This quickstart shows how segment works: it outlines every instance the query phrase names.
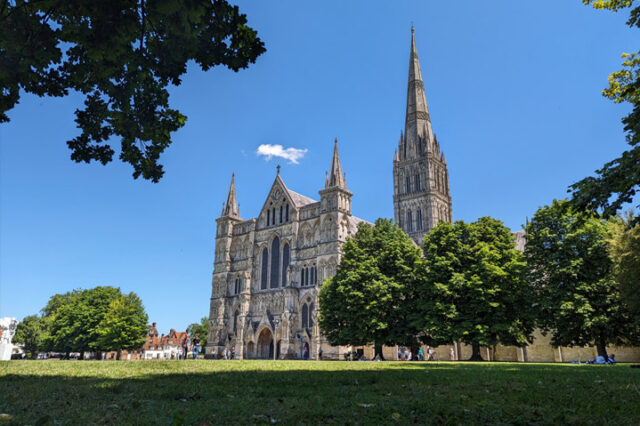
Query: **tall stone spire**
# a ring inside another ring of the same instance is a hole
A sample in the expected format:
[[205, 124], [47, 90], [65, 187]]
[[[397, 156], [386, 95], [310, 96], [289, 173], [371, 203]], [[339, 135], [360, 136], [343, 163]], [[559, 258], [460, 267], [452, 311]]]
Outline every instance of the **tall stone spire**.
[[338, 150], [338, 142], [337, 137], [334, 142], [334, 148], [332, 160], [331, 167], [330, 171], [326, 179], [325, 188], [336, 187], [346, 189], [346, 177], [342, 171]]
[[397, 153], [394, 153], [393, 166], [394, 192], [394, 215], [396, 223], [418, 244], [422, 244], [423, 236], [440, 223], [452, 221], [448, 170], [445, 158], [433, 133], [415, 40], [415, 32], [412, 26], [405, 126], [404, 134], [401, 133]]
[[416, 45], [414, 28], [412, 26], [411, 31], [411, 44], [408, 81], [407, 98], [404, 141], [401, 141], [400, 151], [403, 158], [413, 158], [430, 149], [431, 143], [434, 139], [421, 71]]
[[233, 172], [232, 177], [228, 195], [226, 203], [223, 205], [222, 216], [227, 216], [239, 218], [240, 217], [239, 208], [237, 202], [235, 184], [235, 177]]

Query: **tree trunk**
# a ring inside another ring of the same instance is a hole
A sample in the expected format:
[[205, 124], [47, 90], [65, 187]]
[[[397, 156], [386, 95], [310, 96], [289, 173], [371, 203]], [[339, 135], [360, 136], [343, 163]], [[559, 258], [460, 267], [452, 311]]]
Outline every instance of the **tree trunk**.
[[122, 351], [123, 350], [119, 350], [117, 351], [117, 355], [116, 359], [119, 360], [121, 359]]
[[596, 345], [598, 356], [603, 356], [606, 362], [607, 360], [608, 362], [608, 355], [606, 351], [606, 344], [604, 340], [605, 339], [599, 339], [596, 341]]
[[472, 346], [472, 355], [469, 361], [484, 361], [481, 355], [480, 350], [480, 344], [473, 341]]
[[379, 356], [380, 360], [384, 361], [384, 358], [382, 348], [383, 347], [382, 344], [380, 344], [376, 343], [374, 346], [374, 358], [375, 360], [376, 356]]

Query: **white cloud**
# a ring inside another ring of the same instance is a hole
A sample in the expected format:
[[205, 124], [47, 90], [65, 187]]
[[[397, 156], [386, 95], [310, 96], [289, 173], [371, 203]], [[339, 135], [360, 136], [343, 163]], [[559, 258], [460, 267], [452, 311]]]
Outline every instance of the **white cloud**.
[[257, 156], [265, 156], [265, 160], [268, 161], [273, 157], [278, 157], [283, 158], [287, 160], [293, 164], [299, 164], [299, 160], [303, 158], [305, 154], [308, 150], [291, 147], [285, 149], [282, 145], [262, 144], [258, 148], [256, 152]]

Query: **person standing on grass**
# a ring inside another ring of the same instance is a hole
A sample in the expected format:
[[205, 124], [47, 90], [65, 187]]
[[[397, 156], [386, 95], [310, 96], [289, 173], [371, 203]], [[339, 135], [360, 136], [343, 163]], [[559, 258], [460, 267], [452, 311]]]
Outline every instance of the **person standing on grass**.
[[319, 348], [318, 352], [318, 356], [319, 360], [322, 360], [322, 356], [323, 354], [322, 348]]
[[186, 360], [187, 358], [188, 348], [190, 344], [190, 340], [187, 334], [183, 339], [181, 343], [182, 351], [182, 358]]
[[420, 361], [424, 360], [424, 354], [422, 349], [421, 347], [418, 351], [418, 360]]
[[398, 352], [397, 357], [398, 360], [402, 360], [402, 355], [403, 353], [401, 348], [398, 348]]
[[453, 348], [450, 349], [449, 357], [450, 361], [454, 361], [455, 359], [455, 353]]
[[196, 333], [193, 340], [193, 358], [194, 360], [197, 359], [199, 351], [200, 351], [200, 341], [199, 334]]

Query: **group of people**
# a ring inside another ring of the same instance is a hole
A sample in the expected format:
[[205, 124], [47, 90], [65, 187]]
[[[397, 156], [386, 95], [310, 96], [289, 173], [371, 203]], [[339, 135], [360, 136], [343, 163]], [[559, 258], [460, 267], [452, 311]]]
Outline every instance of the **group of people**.
[[189, 350], [189, 347], [192, 346], [193, 360], [198, 359], [198, 354], [200, 353], [201, 347], [200, 345], [201, 341], [198, 334], [196, 332], [192, 342], [188, 335], [182, 339], [181, 345], [182, 351], [182, 355], [181, 359], [187, 359], [187, 355]]
[[600, 355], [593, 359], [587, 361], [587, 364], [607, 364], [612, 365], [616, 364], [615, 355], [616, 354], [610, 354], [606, 360], [604, 356]]
[[[398, 348], [397, 359], [400, 361], [412, 361], [410, 360], [418, 361], [433, 361], [437, 359], [437, 355], [435, 350], [433, 347], [427, 346], [427, 350], [426, 357], [422, 348], [418, 349], [417, 353], [414, 354], [413, 352], [406, 348]], [[451, 361], [455, 360], [455, 353], [453, 348], [450, 348], [449, 359]]]

